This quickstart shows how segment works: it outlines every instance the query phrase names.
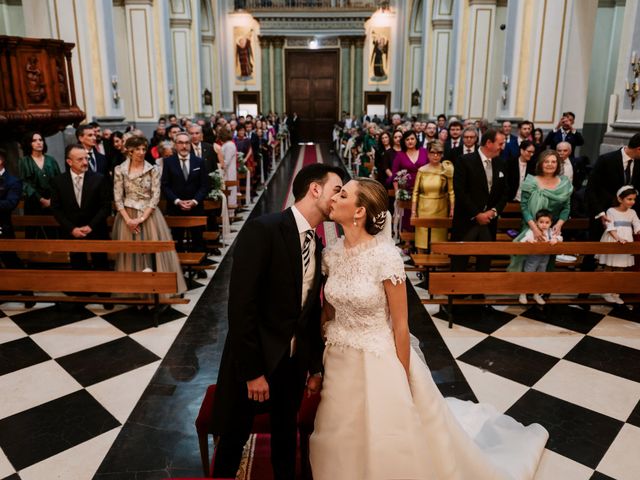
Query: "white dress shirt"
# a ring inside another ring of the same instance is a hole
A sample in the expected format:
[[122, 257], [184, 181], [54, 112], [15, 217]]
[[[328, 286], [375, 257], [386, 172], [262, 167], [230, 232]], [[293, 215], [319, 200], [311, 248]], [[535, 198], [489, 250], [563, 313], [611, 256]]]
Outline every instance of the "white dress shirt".
[[[309, 246], [309, 253], [310, 257], [309, 261], [309, 265], [306, 272], [304, 272], [304, 265], [302, 255], [300, 258], [300, 262], [302, 266], [303, 277], [302, 280], [301, 305], [304, 305], [308, 295], [309, 291], [312, 287], [314, 278], [316, 265], [315, 256], [315, 241], [312, 239]], [[308, 230], [314, 230], [310, 225], [306, 219], [294, 205], [291, 208], [298, 229], [301, 249], [302, 250], [304, 243], [305, 235]]]
[[[81, 206], [80, 203], [81, 203], [78, 197], [81, 199], [84, 178], [84, 174], [77, 174], [70, 170], [72, 181], [72, 182], [74, 189], [74, 196], [75, 194], [78, 201], [79, 206]], [[76, 182], [79, 182], [79, 194], [76, 194], [75, 190], [76, 188]], [[81, 180], [76, 180], [79, 178]]]
[[574, 173], [572, 164], [569, 158], [568, 158], [563, 161], [562, 168], [562, 174], [568, 178], [571, 183], [573, 183], [573, 179]]
[[516, 201], [520, 202], [521, 200], [521, 190], [522, 184], [527, 174], [526, 169], [527, 171], [527, 162], [523, 162], [523, 161], [519, 159], [518, 161], [519, 171], [519, 184], [517, 192], [514, 198]]

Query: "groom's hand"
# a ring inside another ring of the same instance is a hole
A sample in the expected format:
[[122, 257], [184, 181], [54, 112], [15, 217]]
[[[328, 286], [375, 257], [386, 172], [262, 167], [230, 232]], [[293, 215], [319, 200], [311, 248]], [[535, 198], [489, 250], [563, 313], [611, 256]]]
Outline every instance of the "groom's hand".
[[247, 381], [248, 397], [249, 399], [260, 402], [263, 402], [269, 399], [269, 385], [264, 375], [263, 375], [255, 379]]
[[318, 375], [313, 375], [308, 378], [307, 383], [307, 396], [310, 397], [311, 395], [319, 393], [322, 387], [322, 376]]

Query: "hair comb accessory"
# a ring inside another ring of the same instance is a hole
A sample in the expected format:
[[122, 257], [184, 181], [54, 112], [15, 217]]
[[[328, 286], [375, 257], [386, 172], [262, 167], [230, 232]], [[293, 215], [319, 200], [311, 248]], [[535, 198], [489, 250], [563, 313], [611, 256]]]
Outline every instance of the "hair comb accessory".
[[633, 190], [637, 195], [637, 191], [636, 188], [632, 185], [624, 185], [616, 192], [616, 196], [618, 197], [624, 192], [628, 191], [629, 190]]
[[379, 230], [382, 230], [384, 227], [386, 219], [386, 211], [383, 211], [372, 217], [374, 226]]

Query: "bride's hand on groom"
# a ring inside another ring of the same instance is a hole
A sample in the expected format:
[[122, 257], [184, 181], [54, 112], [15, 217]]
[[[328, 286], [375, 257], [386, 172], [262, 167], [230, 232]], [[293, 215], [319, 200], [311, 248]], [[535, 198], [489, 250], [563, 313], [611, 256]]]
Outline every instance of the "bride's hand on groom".
[[307, 397], [319, 393], [322, 387], [322, 376], [318, 375], [313, 375], [308, 378], [307, 383]]
[[252, 400], [259, 402], [263, 402], [269, 400], [269, 385], [264, 375], [263, 375], [255, 379], [247, 381], [248, 397], [251, 401]]

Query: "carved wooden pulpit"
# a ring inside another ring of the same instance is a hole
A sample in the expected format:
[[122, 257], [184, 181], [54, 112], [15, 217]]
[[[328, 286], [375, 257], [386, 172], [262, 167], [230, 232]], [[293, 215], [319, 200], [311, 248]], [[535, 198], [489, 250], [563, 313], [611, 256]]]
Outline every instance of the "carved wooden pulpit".
[[48, 136], [56, 133], [71, 124], [77, 125], [86, 115], [77, 107], [71, 60], [74, 44], [54, 39], [36, 39], [0, 35], [0, 140], [9, 141], [18, 140], [25, 131], [37, 130]]

